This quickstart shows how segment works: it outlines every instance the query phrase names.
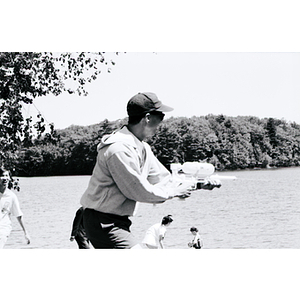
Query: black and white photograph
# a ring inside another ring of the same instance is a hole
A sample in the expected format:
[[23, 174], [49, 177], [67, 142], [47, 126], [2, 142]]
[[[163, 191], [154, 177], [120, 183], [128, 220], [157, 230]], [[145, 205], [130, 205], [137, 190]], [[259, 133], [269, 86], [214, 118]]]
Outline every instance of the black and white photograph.
[[[185, 27], [175, 15], [163, 16], [169, 6], [164, 6], [161, 10], [137, 4], [139, 13], [130, 12], [128, 25], [119, 10], [126, 9], [123, 2], [114, 13], [111, 5], [103, 6], [122, 21], [115, 30], [107, 16], [99, 25], [95, 20], [105, 12], [83, 17], [85, 27], [75, 22], [74, 30], [60, 31], [57, 37], [38, 14], [36, 20], [26, 18], [33, 29], [33, 22], [45, 23], [45, 29], [37, 27], [36, 38], [45, 39], [46, 44], [25, 46], [17, 43], [1, 47], [0, 58], [0, 255], [5, 260], [3, 270], [22, 268], [22, 276], [27, 279], [15, 296], [21, 297], [22, 291], [35, 282], [40, 288], [32, 287], [31, 299], [100, 297], [138, 299], [144, 296], [148, 284], [164, 286], [145, 295], [151, 297], [198, 297], [202, 292], [206, 299], [277, 299], [298, 299], [294, 291], [296, 281], [291, 271], [299, 267], [300, 223], [300, 47], [293, 43], [295, 36], [290, 30], [283, 32], [275, 14], [280, 7], [270, 8], [270, 16], [275, 32], [266, 27], [255, 28], [261, 35], [252, 36], [249, 22], [239, 29], [241, 19], [253, 20], [252, 16], [265, 21], [263, 13], [250, 5], [245, 8], [236, 3], [240, 13], [235, 16], [236, 23], [222, 15], [223, 3], [216, 8], [206, 4], [198, 11], [186, 8], [182, 12], [190, 27]], [[207, 8], [216, 19], [224, 20], [218, 25], [203, 13]], [[294, 29], [292, 3], [284, 11], [292, 14], [288, 24]], [[65, 16], [51, 5], [48, 12], [55, 13], [58, 20]], [[82, 291], [75, 284], [80, 276]], [[129, 32], [127, 42], [124, 31], [126, 26]], [[152, 25], [155, 29], [156, 37], [150, 33]], [[108, 44], [109, 39], [117, 40], [116, 44]], [[142, 9], [149, 9], [148, 14], [141, 14]], [[98, 42], [89, 45], [88, 39]], [[252, 284], [256, 288], [247, 293]], [[26, 38], [20, 34], [20, 42]]]
[[[2, 52], [1, 57], [2, 114], [1, 160], [3, 174], [9, 172], [13, 181], [1, 178], [14, 186], [9, 190], [17, 196], [21, 211], [5, 210], [6, 201], [2, 201], [2, 218], [3, 228], [8, 226], [8, 217], [13, 222], [4, 249], [67, 249], [77, 248], [76, 233], [71, 233], [71, 225], [77, 209], [83, 206], [82, 226], [92, 247], [103, 249], [125, 249], [140, 245], [148, 228], [168, 215], [172, 215], [173, 221], [163, 239], [164, 249], [189, 249], [191, 227], [197, 227], [203, 241], [203, 249], [300, 249], [299, 211], [300, 161], [300, 92], [299, 85], [300, 53], [156, 53], [152, 52], [108, 53], [64, 53]], [[152, 247], [161, 248], [159, 241], [160, 232], [157, 228], [153, 234]], [[18, 217], [24, 213], [22, 225], [18, 227]], [[121, 228], [126, 232], [115, 233], [111, 232]], [[94, 223], [104, 224], [97, 230]]]

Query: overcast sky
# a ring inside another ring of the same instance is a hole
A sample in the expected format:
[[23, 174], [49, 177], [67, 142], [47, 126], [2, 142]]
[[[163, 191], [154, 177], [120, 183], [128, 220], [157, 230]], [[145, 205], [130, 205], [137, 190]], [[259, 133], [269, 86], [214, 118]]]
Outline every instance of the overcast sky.
[[[87, 86], [88, 97], [64, 94], [57, 97], [49, 96], [35, 99], [35, 105], [42, 113], [48, 122], [54, 122], [56, 128], [65, 128], [73, 124], [78, 125], [89, 125], [101, 122], [105, 119], [113, 121], [126, 116], [126, 105], [131, 96], [139, 92], [154, 92], [166, 104], [174, 107], [174, 111], [167, 114], [167, 117], [174, 116], [200, 116], [210, 114], [223, 114], [227, 116], [250, 115], [262, 118], [267, 117], [272, 117], [300, 123], [300, 53], [278, 52], [213, 52], [157, 52], [127, 52], [116, 56], [112, 53], [108, 53], [109, 57], [113, 57], [116, 64], [112, 69], [112, 73], [102, 72], [96, 81]], [[35, 106], [25, 110], [25, 114], [36, 113]]]

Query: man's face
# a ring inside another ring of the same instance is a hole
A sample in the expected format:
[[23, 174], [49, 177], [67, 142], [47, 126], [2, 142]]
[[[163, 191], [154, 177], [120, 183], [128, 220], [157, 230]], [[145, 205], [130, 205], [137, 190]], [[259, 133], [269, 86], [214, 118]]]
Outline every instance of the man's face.
[[2, 188], [6, 188], [10, 179], [9, 173], [10, 172], [6, 171], [0, 176], [0, 187]]
[[145, 135], [146, 137], [150, 137], [154, 135], [157, 130], [158, 127], [162, 121], [164, 116], [164, 114], [154, 114], [150, 113], [152, 114], [147, 114], [146, 117], [148, 121], [146, 124], [145, 129]]

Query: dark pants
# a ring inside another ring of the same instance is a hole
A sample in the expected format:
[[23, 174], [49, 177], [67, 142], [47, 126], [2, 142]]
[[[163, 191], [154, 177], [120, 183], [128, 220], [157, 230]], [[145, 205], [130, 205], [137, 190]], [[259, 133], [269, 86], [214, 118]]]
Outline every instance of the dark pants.
[[129, 249], [138, 243], [133, 236], [130, 231], [131, 222], [127, 216], [120, 216], [112, 214], [104, 213], [91, 209], [84, 209], [83, 218], [83, 222], [87, 237], [95, 249]]

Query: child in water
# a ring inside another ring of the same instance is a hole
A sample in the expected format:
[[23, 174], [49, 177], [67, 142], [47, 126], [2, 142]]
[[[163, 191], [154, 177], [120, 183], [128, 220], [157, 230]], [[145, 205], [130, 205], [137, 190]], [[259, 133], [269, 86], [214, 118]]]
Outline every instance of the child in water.
[[192, 241], [188, 243], [188, 245], [190, 248], [201, 249], [203, 247], [203, 243], [196, 227], [191, 227], [190, 231], [193, 235], [194, 237]]

